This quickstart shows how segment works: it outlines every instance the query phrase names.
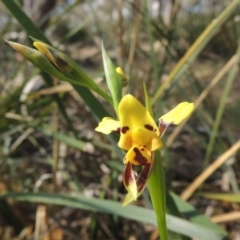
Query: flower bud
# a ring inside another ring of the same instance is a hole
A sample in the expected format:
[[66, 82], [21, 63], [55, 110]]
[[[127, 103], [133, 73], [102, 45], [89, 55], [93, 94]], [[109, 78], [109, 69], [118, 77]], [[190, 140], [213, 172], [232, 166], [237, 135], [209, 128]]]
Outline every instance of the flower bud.
[[122, 68], [118, 67], [116, 68], [116, 72], [117, 72], [119, 76], [121, 81], [121, 85], [122, 87], [126, 87], [128, 84], [128, 79], [124, 72], [123, 72]]
[[60, 52], [59, 54], [56, 50], [53, 50], [53, 48], [46, 44], [38, 41], [34, 41], [33, 45], [40, 51], [38, 52], [40, 52], [45, 55], [50, 62], [62, 73], [67, 74], [65, 73], [70, 73], [73, 69], [71, 65], [65, 60], [64, 61], [63, 56], [60, 56]]

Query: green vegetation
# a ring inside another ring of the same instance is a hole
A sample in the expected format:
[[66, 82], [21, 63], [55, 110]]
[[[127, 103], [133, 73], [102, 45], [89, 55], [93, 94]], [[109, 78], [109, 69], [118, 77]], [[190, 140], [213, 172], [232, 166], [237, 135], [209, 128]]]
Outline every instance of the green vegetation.
[[[223, 1], [213, 4], [208, 1], [175, 1], [156, 1], [151, 6], [150, 1], [104, 1], [34, 1], [29, 6], [28, 1], [0, 0], [0, 60], [1, 64], [0, 87], [0, 239], [159, 239], [158, 227], [162, 239], [201, 239], [205, 240], [236, 239], [239, 235], [239, 181], [240, 177], [239, 150], [240, 146], [239, 135], [240, 102], [239, 93], [239, 38], [240, 34], [239, 21], [239, 0]], [[164, 115], [180, 102], [195, 102], [194, 112], [178, 126], [171, 125], [163, 138], [164, 147], [155, 154], [156, 160], [148, 185], [136, 201], [125, 207], [121, 205], [127, 192], [123, 184], [124, 167], [122, 160], [126, 153], [117, 146], [118, 136], [114, 133], [104, 136], [94, 130], [103, 118], [109, 116], [117, 119], [119, 101], [129, 92], [145, 105], [153, 117]], [[119, 66], [125, 71], [121, 76], [114, 70]], [[163, 8], [153, 11], [158, 2], [162, 3]], [[47, 54], [42, 52], [43, 43], [48, 50]], [[164, 216], [166, 210], [166, 225]]]

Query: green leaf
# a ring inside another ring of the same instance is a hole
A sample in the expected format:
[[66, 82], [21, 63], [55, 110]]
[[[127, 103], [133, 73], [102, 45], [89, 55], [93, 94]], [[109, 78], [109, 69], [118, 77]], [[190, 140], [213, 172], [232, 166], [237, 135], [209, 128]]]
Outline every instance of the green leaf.
[[[17, 201], [26, 201], [35, 203], [39, 203], [59, 205], [87, 210], [97, 212], [102, 212], [116, 215], [130, 219], [150, 224], [156, 225], [155, 214], [153, 210], [147, 209], [141, 207], [133, 206], [129, 205], [123, 208], [120, 203], [111, 200], [107, 200], [95, 198], [88, 198], [84, 196], [80, 195], [76, 196], [69, 196], [69, 194], [40, 193], [9, 193], [2, 195], [0, 195], [0, 199], [13, 199]], [[189, 222], [185, 220], [167, 215], [168, 229], [172, 231], [180, 233], [187, 236], [201, 240], [219, 240], [224, 238], [224, 234], [220, 234], [208, 228], [203, 227]]]
[[[50, 44], [50, 42], [41, 31], [42, 30], [38, 29], [28, 16], [24, 13], [20, 6], [14, 1], [10, 0], [1, 0], [2, 2], [10, 12], [17, 20], [22, 27], [26, 31], [28, 35], [32, 35], [45, 42]], [[73, 125], [67, 113], [66, 113], [64, 105], [57, 94], [54, 94], [53, 97], [57, 104], [61, 113], [66, 120], [69, 126], [74, 133], [76, 135], [77, 135]], [[46, 74], [47, 73], [42, 72], [42, 76], [48, 87], [49, 86], [53, 86], [53, 81], [51, 77]]]
[[226, 235], [226, 232], [216, 224], [211, 221], [208, 217], [202, 214], [198, 211], [196, 210], [194, 206], [183, 200], [177, 195], [175, 193], [171, 192], [170, 195], [174, 201], [180, 213], [184, 214], [191, 222], [198, 224], [204, 227], [208, 228], [217, 232], [217, 233]]
[[[15, 17], [19, 23], [25, 30], [27, 34], [35, 37], [41, 40], [46, 43], [50, 44], [50, 42], [45, 36], [34, 24], [31, 20], [14, 1], [10, 0], [1, 0], [11, 13]], [[99, 122], [104, 117], [110, 115], [105, 109], [98, 99], [94, 96], [90, 90], [80, 85], [72, 84], [74, 88], [83, 99], [89, 107], [95, 118]], [[53, 95], [56, 101], [62, 114], [65, 118], [70, 126], [72, 126], [72, 123], [68, 116], [66, 112], [63, 104], [57, 95]], [[120, 158], [124, 157], [123, 156], [122, 152], [116, 145], [117, 140], [115, 135], [109, 135], [108, 138], [111, 143], [114, 147]], [[53, 86], [51, 77], [44, 72], [42, 74], [48, 86]], [[76, 132], [73, 130], [74, 134]], [[74, 129], [73, 127], [70, 128]]]
[[[87, 143], [67, 134], [63, 132], [55, 132], [52, 130], [51, 130], [50, 126], [44, 125], [43, 128], [40, 128], [41, 131], [45, 134], [52, 137], [57, 140], [64, 143], [69, 146], [79, 150], [83, 151]], [[91, 141], [91, 143], [94, 144], [94, 145], [106, 150], [110, 150], [111, 151], [112, 149], [111, 145], [101, 142], [99, 142], [95, 140]]]
[[152, 117], [153, 117], [153, 114], [151, 102], [147, 91], [145, 82], [143, 82], [144, 95], [145, 99], [145, 104], [146, 108], [149, 112]]
[[[166, 212], [171, 215], [177, 217], [182, 217], [182, 213], [179, 210], [179, 209], [176, 204], [173, 198], [169, 193], [167, 190], [166, 195]], [[170, 239], [188, 240], [192, 240], [190, 239], [188, 239], [190, 238], [176, 233], [170, 232], [169, 235], [170, 235]]]
[[50, 44], [50, 42], [46, 37], [41, 31], [24, 12], [21, 8], [16, 2], [17, 1], [9, 0], [1, 0], [3, 3], [14, 17], [16, 18], [18, 22], [26, 31], [28, 35], [34, 36], [42, 41], [46, 42], [46, 43]]
[[122, 97], [122, 92], [121, 81], [119, 76], [116, 71], [116, 69], [110, 58], [108, 56], [104, 47], [103, 42], [102, 44], [102, 53], [104, 69], [106, 77], [107, 85], [111, 95], [113, 103], [113, 106], [117, 115], [118, 115], [118, 106], [120, 101]]

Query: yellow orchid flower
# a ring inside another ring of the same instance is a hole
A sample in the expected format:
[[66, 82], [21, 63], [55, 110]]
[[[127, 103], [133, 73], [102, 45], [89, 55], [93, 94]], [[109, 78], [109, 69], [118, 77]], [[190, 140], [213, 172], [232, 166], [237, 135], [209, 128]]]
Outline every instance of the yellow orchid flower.
[[[128, 94], [121, 99], [118, 107], [119, 121], [117, 121], [109, 117], [104, 117], [95, 130], [102, 133], [107, 134], [114, 132], [118, 133], [120, 137], [118, 144], [119, 147], [127, 151], [123, 161], [125, 168], [123, 180], [125, 187], [128, 192], [123, 203], [124, 206], [137, 199], [144, 189], [148, 178], [151, 172], [154, 160], [154, 151], [163, 147], [161, 139], [167, 127], [171, 124], [178, 124], [189, 115], [190, 115], [194, 108], [194, 104], [186, 102], [180, 104], [168, 113], [162, 116], [159, 120], [159, 126], [157, 126], [147, 109], [135, 98], [131, 95]], [[142, 166], [140, 173], [136, 176], [132, 166]]]

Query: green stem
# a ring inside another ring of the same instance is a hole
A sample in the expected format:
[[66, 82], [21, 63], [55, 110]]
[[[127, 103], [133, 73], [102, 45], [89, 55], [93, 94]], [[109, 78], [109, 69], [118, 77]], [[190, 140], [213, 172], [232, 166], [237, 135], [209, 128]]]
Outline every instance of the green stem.
[[[156, 150], [154, 154], [155, 154], [155, 161], [154, 163], [152, 172], [148, 180], [148, 185], [150, 192], [153, 207], [157, 218], [157, 222], [161, 240], [168, 240], [168, 234], [166, 220], [166, 196], [165, 181], [164, 172], [160, 150]], [[149, 98], [145, 83], [143, 83], [144, 93], [145, 97], [145, 101], [146, 107], [152, 117], [153, 115], [150, 99]]]
[[154, 210], [157, 218], [157, 222], [161, 240], [168, 240], [168, 235], [166, 219], [166, 202], [165, 183], [164, 172], [162, 162], [160, 150], [155, 151], [155, 162], [150, 178], [149, 176], [148, 185]]

